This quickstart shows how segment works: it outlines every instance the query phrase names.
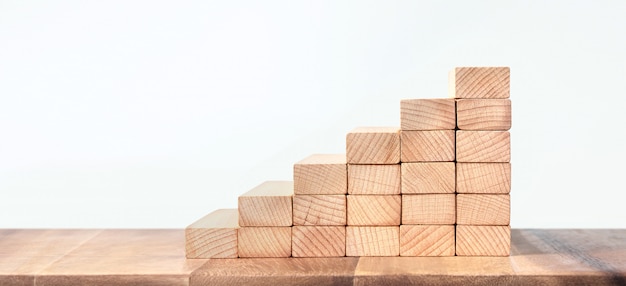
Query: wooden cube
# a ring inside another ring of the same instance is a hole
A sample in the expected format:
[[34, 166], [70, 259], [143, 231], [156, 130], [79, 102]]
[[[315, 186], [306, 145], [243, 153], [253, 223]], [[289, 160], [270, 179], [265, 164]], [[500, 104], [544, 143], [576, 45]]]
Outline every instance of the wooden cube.
[[455, 225], [400, 225], [400, 256], [455, 256]]
[[457, 162], [474, 162], [478, 163], [485, 162], [510, 162], [510, 133], [507, 131], [464, 131], [460, 130], [456, 132], [456, 158]]
[[395, 226], [400, 225], [401, 211], [401, 195], [347, 195], [347, 225], [364, 226]]
[[401, 131], [401, 159], [403, 163], [408, 162], [424, 162], [431, 161], [446, 162], [451, 162], [455, 160], [455, 130], [435, 130], [433, 131]]
[[457, 193], [492, 194], [506, 194], [510, 193], [511, 187], [511, 163], [456, 163], [456, 169], [457, 173], [456, 178], [456, 187]]
[[291, 257], [291, 227], [240, 227], [238, 234], [238, 247], [239, 257], [249, 258], [256, 257]]
[[239, 221], [239, 226], [292, 226], [292, 210], [293, 182], [287, 181], [269, 181], [263, 183], [242, 195], [238, 199]]
[[456, 255], [461, 256], [510, 256], [511, 231], [510, 226], [483, 226], [457, 225], [456, 234]]
[[401, 163], [402, 183], [402, 194], [421, 194], [444, 193], [455, 193], [455, 162], [422, 162], [420, 163]]
[[400, 141], [399, 128], [395, 127], [361, 127], [353, 130], [347, 134], [346, 138], [347, 162], [350, 164], [396, 164], [400, 162]]
[[404, 100], [401, 100], [401, 130], [454, 130], [456, 126], [456, 115], [454, 99], [408, 99]]
[[382, 226], [374, 227], [352, 226], [346, 226], [346, 256], [399, 256], [399, 226]]
[[456, 218], [455, 194], [419, 194], [415, 195], [402, 195], [402, 224], [413, 225], [440, 225], [455, 224]]
[[292, 257], [340, 257], [345, 256], [346, 238], [346, 226], [294, 226], [292, 229]]
[[453, 98], [509, 98], [510, 92], [510, 71], [509, 67], [458, 67], [449, 72], [449, 96]]
[[510, 225], [510, 196], [507, 194], [457, 194], [457, 224], [462, 225]]
[[336, 194], [346, 194], [347, 188], [347, 177], [346, 158], [345, 154], [314, 154], [294, 164], [294, 194], [303, 194], [312, 195], [325, 194], [329, 195]]
[[348, 167], [348, 194], [381, 195], [396, 195], [401, 193], [401, 169], [400, 164], [386, 165], [356, 165], [350, 164]]
[[508, 99], [459, 99], [457, 102], [457, 125], [459, 130], [509, 130], [511, 127], [511, 101]]
[[347, 211], [346, 204], [346, 195], [294, 195], [293, 200], [293, 224], [296, 225], [327, 226], [346, 226], [346, 215]]
[[207, 215], [190, 225], [185, 229], [186, 251], [186, 258], [190, 259], [227, 258], [238, 258], [237, 244], [238, 218], [238, 213], [237, 209], [219, 209]]

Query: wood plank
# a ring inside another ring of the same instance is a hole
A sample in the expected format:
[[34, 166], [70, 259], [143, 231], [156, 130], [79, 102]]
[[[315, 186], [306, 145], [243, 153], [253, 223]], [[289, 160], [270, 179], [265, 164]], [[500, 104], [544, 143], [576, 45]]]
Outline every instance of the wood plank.
[[346, 150], [347, 162], [350, 164], [396, 164], [400, 162], [400, 136], [398, 127], [360, 127], [354, 129], [347, 134], [346, 139]]
[[347, 179], [346, 154], [314, 154], [294, 164], [294, 194], [306, 194], [311, 195], [326, 194], [330, 195], [335, 194], [346, 194], [347, 188]]
[[424, 162], [428, 161], [451, 162], [455, 160], [455, 130], [436, 130], [432, 131], [401, 131], [401, 159], [402, 163], [409, 162]]
[[508, 99], [459, 99], [457, 102], [457, 125], [459, 130], [498, 130], [505, 131], [511, 129], [511, 101]]
[[401, 169], [400, 164], [386, 165], [360, 165], [348, 164], [348, 194], [379, 195], [391, 195], [400, 194], [401, 190]]
[[346, 218], [347, 214], [346, 199], [346, 195], [294, 195], [293, 200], [293, 221], [294, 225], [342, 226], [346, 226]]
[[456, 115], [454, 99], [406, 99], [400, 101], [401, 111], [401, 130], [454, 130], [456, 126]]
[[455, 194], [418, 194], [416, 195], [402, 195], [402, 224], [413, 225], [423, 224], [444, 225], [448, 224], [449, 225], [454, 224], [456, 220]]
[[510, 225], [510, 196], [507, 194], [457, 194], [457, 219], [456, 223], [460, 225]]
[[347, 195], [347, 225], [364, 226], [383, 226], [400, 225], [401, 211], [401, 195]]
[[346, 226], [346, 256], [399, 256], [399, 226], [382, 226], [374, 227], [352, 226]]
[[400, 225], [400, 256], [455, 256], [455, 225]]
[[478, 163], [483, 162], [510, 162], [510, 133], [507, 131], [464, 131], [460, 130], [456, 132], [456, 158], [457, 162], [474, 162]]
[[422, 162], [420, 163], [401, 163], [401, 190], [402, 194], [418, 194], [441, 193], [455, 193], [455, 162]]
[[511, 233], [510, 226], [484, 226], [462, 225], [457, 225], [456, 248], [456, 254], [459, 256], [509, 256], [510, 252]]
[[239, 257], [245, 258], [264, 257], [291, 257], [291, 227], [241, 227], [238, 232], [238, 249]]
[[292, 257], [341, 257], [345, 256], [346, 236], [346, 226], [294, 226], [292, 229]]
[[458, 67], [450, 71], [449, 76], [449, 96], [453, 98], [509, 98], [510, 92], [510, 71], [509, 67]]
[[188, 226], [185, 230], [185, 240], [186, 258], [190, 259], [207, 258], [238, 258], [237, 247], [238, 215], [238, 209], [220, 209], [212, 212]]
[[267, 181], [238, 197], [239, 222], [239, 226], [291, 226], [293, 213], [292, 210], [293, 182], [287, 181]]
[[511, 187], [511, 163], [456, 163], [456, 189], [457, 193], [492, 194], [506, 194], [510, 193]]

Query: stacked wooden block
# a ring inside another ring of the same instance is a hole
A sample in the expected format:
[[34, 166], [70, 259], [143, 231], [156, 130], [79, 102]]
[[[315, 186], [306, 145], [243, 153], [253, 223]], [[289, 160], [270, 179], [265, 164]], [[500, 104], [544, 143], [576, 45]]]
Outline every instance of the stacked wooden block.
[[510, 240], [510, 148], [511, 104], [509, 98], [509, 68], [455, 68], [450, 75], [450, 92], [452, 99], [410, 99], [401, 101], [401, 127], [361, 127], [349, 132], [346, 137], [346, 154], [318, 154], [309, 156], [294, 165], [293, 182], [281, 181], [266, 182], [239, 197], [238, 209], [215, 211], [186, 228], [187, 258], [286, 257], [396, 256], [509, 256]]

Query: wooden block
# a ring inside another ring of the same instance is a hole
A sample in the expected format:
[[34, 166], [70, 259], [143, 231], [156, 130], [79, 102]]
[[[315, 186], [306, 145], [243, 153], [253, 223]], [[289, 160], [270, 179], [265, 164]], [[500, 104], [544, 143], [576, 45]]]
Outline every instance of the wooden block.
[[459, 225], [457, 226], [456, 247], [456, 255], [461, 256], [510, 256], [511, 233], [510, 226], [481, 226]]
[[453, 98], [509, 98], [510, 92], [510, 71], [509, 67], [458, 67], [449, 72], [449, 96]]
[[188, 226], [185, 230], [185, 240], [186, 258], [190, 259], [211, 258], [238, 258], [237, 247], [238, 215], [237, 209], [221, 209], [212, 212]]
[[457, 125], [459, 130], [509, 130], [511, 127], [511, 101], [508, 99], [459, 99], [457, 102]]
[[402, 190], [402, 194], [417, 194], [440, 193], [455, 193], [455, 162], [423, 162], [421, 163], [401, 163]]
[[347, 195], [347, 225], [368, 226], [393, 226], [400, 225], [401, 211], [401, 195]]
[[292, 208], [293, 182], [287, 181], [267, 181], [249, 191], [238, 198], [239, 222], [239, 226], [292, 226]]
[[455, 256], [455, 225], [400, 225], [400, 256]]
[[462, 225], [510, 225], [510, 196], [507, 194], [457, 194], [457, 224]]
[[294, 226], [292, 229], [292, 257], [341, 257], [345, 256], [346, 238], [346, 226]]
[[401, 131], [401, 158], [402, 162], [414, 162], [437, 161], [442, 162], [444, 161], [451, 162], [455, 160], [455, 130], [436, 130], [434, 131]]
[[456, 189], [457, 193], [496, 194], [506, 194], [510, 193], [511, 185], [511, 163], [456, 163]]
[[399, 256], [399, 226], [370, 227], [354, 226], [346, 226], [346, 256]]
[[404, 100], [401, 100], [401, 130], [454, 130], [456, 126], [456, 115], [454, 99], [408, 99]]
[[350, 164], [348, 167], [348, 194], [381, 195], [389, 195], [400, 194], [401, 188], [401, 169], [400, 164], [386, 165], [354, 165]]
[[396, 164], [400, 162], [400, 141], [399, 128], [395, 127], [359, 127], [348, 133], [346, 139], [347, 163], [352, 164]]
[[320, 226], [324, 225], [329, 226], [346, 226], [346, 195], [294, 195], [293, 200], [293, 225], [313, 225]]
[[294, 194], [307, 194], [311, 195], [326, 194], [346, 194], [347, 188], [347, 181], [346, 158], [345, 154], [314, 154], [294, 164]]
[[456, 158], [457, 162], [510, 162], [510, 133], [507, 131], [462, 131], [460, 130], [456, 132]]
[[291, 227], [240, 227], [238, 234], [238, 247], [239, 257], [249, 258], [254, 257], [291, 257]]
[[416, 195], [402, 195], [402, 225], [417, 225], [419, 224], [426, 225], [432, 224], [439, 225], [455, 224], [456, 219], [455, 194], [420, 194]]

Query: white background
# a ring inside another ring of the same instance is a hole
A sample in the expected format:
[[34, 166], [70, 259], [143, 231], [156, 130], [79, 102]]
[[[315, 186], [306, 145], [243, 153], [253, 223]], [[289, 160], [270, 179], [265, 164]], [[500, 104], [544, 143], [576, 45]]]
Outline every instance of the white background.
[[345, 153], [345, 134], [356, 126], [399, 126], [399, 99], [410, 98], [438, 98], [447, 96], [447, 71], [456, 66], [510, 66], [513, 109], [512, 148], [513, 179], [511, 226], [518, 228], [626, 228], [624, 176], [626, 109], [626, 2], [618, 1], [137, 1], [0, 1], [0, 228], [182, 228], [215, 209], [236, 207], [237, 196], [265, 180], [291, 179], [293, 163], [313, 153]]

